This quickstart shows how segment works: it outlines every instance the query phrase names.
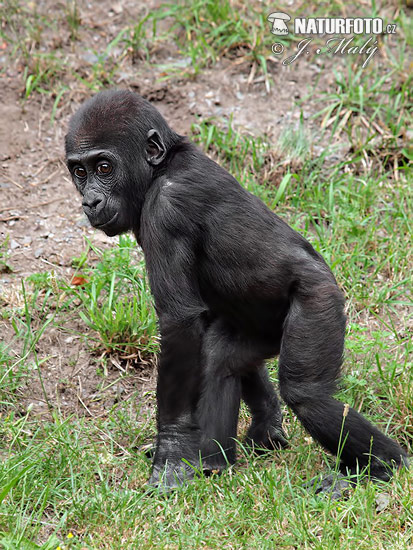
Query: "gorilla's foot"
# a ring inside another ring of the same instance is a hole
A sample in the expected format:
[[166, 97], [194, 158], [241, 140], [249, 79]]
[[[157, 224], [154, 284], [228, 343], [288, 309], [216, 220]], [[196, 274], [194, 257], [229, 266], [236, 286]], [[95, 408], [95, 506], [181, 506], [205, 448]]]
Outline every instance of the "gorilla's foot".
[[262, 454], [269, 450], [280, 449], [288, 447], [289, 445], [286, 435], [280, 423], [255, 423], [253, 421], [249, 429], [245, 439], [245, 444], [256, 454]]
[[333, 473], [323, 476], [318, 476], [305, 485], [305, 488], [310, 492], [312, 492], [317, 495], [323, 495], [329, 496], [333, 500], [338, 500], [343, 498], [347, 498], [349, 490], [355, 483], [348, 478], [339, 473]]
[[163, 493], [169, 492], [183, 485], [194, 477], [195, 473], [195, 469], [183, 461], [177, 462], [168, 461], [162, 465], [154, 465], [152, 473], [148, 483], [150, 489], [154, 490], [158, 490]]
[[154, 456], [152, 473], [149, 481], [149, 485], [164, 492], [174, 489], [192, 479], [199, 468], [200, 463], [199, 454], [199, 450], [200, 434], [199, 430], [183, 430], [177, 427], [173, 428], [170, 427], [167, 432], [161, 432], [158, 434], [156, 447]]

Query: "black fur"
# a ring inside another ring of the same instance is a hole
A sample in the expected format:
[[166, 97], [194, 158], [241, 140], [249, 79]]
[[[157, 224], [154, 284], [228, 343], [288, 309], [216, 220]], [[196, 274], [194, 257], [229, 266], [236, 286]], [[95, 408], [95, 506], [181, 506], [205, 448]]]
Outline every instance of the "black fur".
[[[184, 460], [197, 467], [201, 455], [203, 469], [218, 470], [235, 461], [235, 441], [240, 400], [244, 399], [253, 414], [246, 441], [255, 448], [286, 446], [279, 403], [264, 366], [264, 360], [279, 354], [280, 394], [313, 437], [332, 453], [339, 452], [343, 471], [354, 472], [369, 465], [372, 477], [388, 480], [392, 467], [407, 463], [406, 452], [353, 409], [346, 410], [343, 404], [333, 398], [341, 368], [345, 329], [344, 300], [330, 269], [310, 244], [243, 187], [226, 171], [203, 154], [185, 138], [172, 131], [157, 110], [137, 94], [126, 91], [107, 91], [99, 94], [84, 104], [71, 120], [66, 141], [67, 162], [75, 183], [83, 198], [83, 207], [92, 224], [112, 236], [128, 230], [133, 231], [145, 254], [147, 268], [159, 318], [162, 346], [157, 389], [158, 411], [158, 436], [150, 484], [171, 488], [194, 474]], [[99, 174], [96, 167], [102, 163], [109, 174]]]

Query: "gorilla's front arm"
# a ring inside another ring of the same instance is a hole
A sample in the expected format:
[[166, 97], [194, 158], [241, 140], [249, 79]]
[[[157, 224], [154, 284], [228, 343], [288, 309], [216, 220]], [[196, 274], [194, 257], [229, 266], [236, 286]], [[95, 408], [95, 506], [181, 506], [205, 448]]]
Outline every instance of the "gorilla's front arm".
[[145, 202], [142, 212], [139, 237], [145, 256], [147, 269], [158, 315], [161, 338], [161, 352], [158, 370], [157, 397], [158, 432], [152, 473], [150, 484], [155, 485], [161, 482], [171, 488], [193, 474], [191, 468], [182, 461], [183, 457], [197, 468], [200, 462], [199, 450], [201, 443], [201, 434], [196, 415], [196, 411], [202, 382], [202, 342], [206, 324], [201, 316], [208, 310], [201, 300], [196, 278], [196, 258], [193, 252], [194, 227], [188, 238], [184, 229], [184, 220], [164, 191], [164, 186], [169, 183], [163, 177], [154, 182]]

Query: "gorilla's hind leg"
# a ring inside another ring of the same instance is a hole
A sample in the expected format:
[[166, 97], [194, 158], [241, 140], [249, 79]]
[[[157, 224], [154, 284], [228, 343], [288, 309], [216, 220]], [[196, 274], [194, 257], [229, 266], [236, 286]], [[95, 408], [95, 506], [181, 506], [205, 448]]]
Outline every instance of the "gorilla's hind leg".
[[340, 371], [344, 339], [345, 323], [341, 293], [334, 284], [326, 284], [309, 287], [300, 295], [298, 290], [292, 302], [285, 324], [281, 347], [279, 372], [281, 396], [292, 409], [311, 436], [332, 453], [340, 456], [342, 473], [354, 473], [366, 469], [371, 477], [387, 481], [392, 476], [392, 467], [407, 463], [406, 453], [396, 442], [387, 437], [356, 411], [332, 397]]
[[261, 366], [242, 377], [242, 398], [250, 409], [252, 417], [252, 421], [246, 436], [246, 444], [250, 447], [258, 454], [264, 449], [284, 448], [288, 446], [286, 435], [282, 427], [282, 414], [278, 398], [265, 366]]

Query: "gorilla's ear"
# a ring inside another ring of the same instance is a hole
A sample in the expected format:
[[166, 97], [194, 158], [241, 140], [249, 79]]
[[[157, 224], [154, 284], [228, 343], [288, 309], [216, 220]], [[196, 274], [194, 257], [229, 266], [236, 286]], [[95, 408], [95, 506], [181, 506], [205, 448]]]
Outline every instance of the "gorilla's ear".
[[166, 155], [166, 149], [161, 137], [156, 129], [152, 129], [148, 131], [147, 137], [146, 154], [146, 159], [148, 163], [155, 166], [161, 163], [164, 159]]

